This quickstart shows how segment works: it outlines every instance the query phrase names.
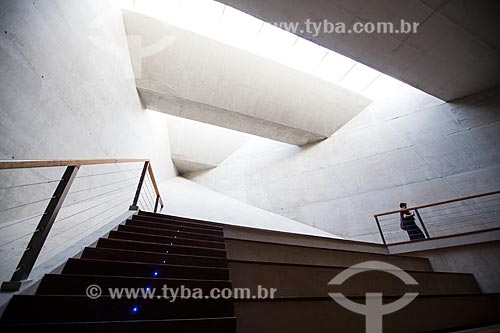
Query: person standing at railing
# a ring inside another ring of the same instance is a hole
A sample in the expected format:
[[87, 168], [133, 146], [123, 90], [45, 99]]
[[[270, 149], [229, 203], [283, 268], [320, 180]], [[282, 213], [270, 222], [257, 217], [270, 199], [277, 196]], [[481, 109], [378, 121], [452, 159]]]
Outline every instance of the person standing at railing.
[[407, 203], [400, 203], [400, 209], [406, 209], [400, 212], [401, 229], [406, 230], [411, 241], [412, 240], [425, 239], [425, 236], [419, 227], [415, 224], [415, 213], [411, 213], [407, 208]]

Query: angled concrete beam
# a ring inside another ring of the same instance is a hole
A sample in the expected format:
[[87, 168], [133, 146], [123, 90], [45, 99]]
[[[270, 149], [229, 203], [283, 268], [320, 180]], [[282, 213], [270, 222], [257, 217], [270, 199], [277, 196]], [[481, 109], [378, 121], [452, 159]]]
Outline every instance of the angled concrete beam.
[[154, 110], [296, 145], [302, 145], [327, 138], [371, 103], [370, 99], [302, 72], [236, 48], [139, 14], [125, 11], [124, 15], [129, 41], [129, 47], [134, 66], [138, 91], [145, 106]]

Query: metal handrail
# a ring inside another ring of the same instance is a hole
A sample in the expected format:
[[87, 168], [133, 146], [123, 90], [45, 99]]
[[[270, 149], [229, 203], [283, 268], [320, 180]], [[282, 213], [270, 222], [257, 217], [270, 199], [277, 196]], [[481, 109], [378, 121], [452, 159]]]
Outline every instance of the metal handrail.
[[473, 195], [442, 201], [432, 203], [428, 204], [411, 207], [404, 209], [395, 210], [382, 213], [374, 214], [374, 216], [382, 216], [397, 213], [408, 210], [414, 210], [419, 209], [436, 206], [445, 204], [477, 198], [491, 195], [500, 194], [500, 190], [498, 191], [488, 192], [480, 194]]
[[10, 281], [2, 282], [1, 291], [16, 291], [20, 289], [22, 282], [28, 278], [41, 251], [44, 244], [62, 206], [80, 167], [84, 165], [94, 165], [144, 162], [143, 168], [132, 205], [130, 207], [131, 210], [139, 210], [137, 204], [147, 171], [148, 173], [156, 195], [156, 200], [153, 211], [156, 213], [159, 203], [162, 209], [164, 205], [149, 159], [90, 159], [88, 160], [30, 160], [16, 161], [8, 160], [0, 161], [0, 170], [15, 169], [59, 167], [66, 167], [65, 171], [56, 188], [28, 244]]
[[86, 160], [25, 160], [21, 161], [17, 160], [16, 161], [8, 160], [0, 160], [0, 169], [9, 169], [32, 168], [56, 167], [69, 166], [75, 166], [79, 167], [85, 165], [113, 164], [120, 163], [124, 163], [141, 162], [150, 161], [147, 159], [88, 159]]
[[471, 195], [452, 199], [421, 205], [390, 211], [379, 213], [373, 215], [375, 219], [383, 244], [387, 245], [387, 243], [382, 229], [380, 224], [379, 217], [398, 213], [408, 211], [415, 211], [418, 220], [422, 226], [423, 232], [427, 239], [431, 238], [425, 225], [422, 217], [419, 211], [421, 209], [458, 202], [468, 200], [489, 196], [493, 195], [500, 194], [500, 190], [497, 191], [487, 192], [479, 194]]
[[87, 159], [85, 160], [25, 160], [21, 161], [17, 160], [16, 161], [8, 160], [0, 160], [0, 170], [11, 169], [34, 168], [56, 167], [71, 166], [80, 167], [84, 165], [91, 165], [114, 164], [123, 163], [144, 162], [148, 162], [148, 172], [157, 196], [163, 209], [163, 202], [154, 174], [150, 161], [147, 159]]

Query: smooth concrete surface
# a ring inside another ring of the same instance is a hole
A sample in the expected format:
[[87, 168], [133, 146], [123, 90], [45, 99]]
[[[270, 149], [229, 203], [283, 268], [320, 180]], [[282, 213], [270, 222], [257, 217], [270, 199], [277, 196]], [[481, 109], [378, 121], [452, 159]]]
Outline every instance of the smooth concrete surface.
[[341, 285], [328, 285], [332, 279], [345, 270], [345, 267], [320, 267], [274, 263], [268, 263], [236, 262], [230, 261], [228, 267], [233, 288], [250, 288], [252, 294], [258, 294], [258, 286], [265, 288], [277, 288], [275, 297], [324, 297], [333, 292], [339, 292], [346, 296], [364, 296], [369, 292], [380, 292], [387, 296], [400, 296], [407, 292], [416, 292], [423, 295], [470, 294], [476, 294], [480, 293], [479, 287], [472, 274], [461, 274], [426, 272], [406, 272], [417, 281], [418, 285], [407, 285], [388, 271], [380, 271], [358, 272]]
[[[335, 0], [331, 1], [315, 0], [221, 0], [221, 2], [268, 22], [295, 22], [299, 24], [296, 34], [334, 51], [349, 57], [424, 91], [443, 100], [449, 101], [486, 90], [500, 85], [500, 76], [497, 71], [500, 66], [500, 45], [497, 38], [500, 25], [496, 13], [500, 12], [500, 2], [493, 0], [480, 1], [468, 0], [438, 1], [434, 0], [406, 1], [395, 0], [377, 1], [355, 0]], [[308, 19], [315, 24], [325, 19], [334, 24], [344, 23], [349, 30], [357, 22], [365, 23], [392, 22], [399, 29], [400, 21], [419, 22], [418, 34], [401, 33], [397, 34], [371, 33], [321, 33], [313, 37], [314, 31], [306, 29], [305, 23]]]
[[333, 238], [340, 238], [335, 235], [309, 226], [304, 224], [241, 202], [213, 191], [205, 187], [180, 177], [175, 177], [159, 185], [163, 198], [164, 196], [165, 206], [161, 213], [171, 215], [182, 216], [191, 218], [216, 222], [230, 225], [245, 226], [270, 230], [290, 232], [299, 234], [312, 235]]
[[239, 260], [272, 263], [299, 264], [315, 266], [334, 266], [347, 267], [370, 260], [386, 262], [405, 270], [420, 271], [432, 271], [429, 261], [425, 258], [418, 258], [400, 255], [400, 256], [366, 252], [345, 250], [329, 249], [311, 247], [295, 245], [276, 244], [271, 242], [250, 241], [233, 239], [228, 239], [226, 242], [227, 258], [231, 260]]
[[218, 165], [251, 138], [250, 135], [220, 127], [173, 116], [167, 116], [168, 122], [168, 132], [172, 159], [177, 170], [180, 175], [196, 171], [213, 168]]
[[[190, 179], [221, 193], [247, 203], [341, 236], [347, 239], [382, 242], [372, 214], [399, 209], [399, 203], [403, 201], [412, 206], [497, 190], [500, 188], [500, 95], [500, 89], [496, 89], [452, 103], [446, 103], [408, 86], [402, 86], [394, 95], [373, 103], [327, 140], [307, 147], [296, 147], [267, 140], [252, 139], [215, 169], [185, 176]], [[406, 232], [400, 231], [399, 241], [407, 240]], [[440, 226], [437, 222], [434, 227], [439, 231]]]
[[[0, 2], [0, 159], [84, 159], [107, 158], [150, 158], [157, 178], [160, 182], [176, 175], [170, 158], [167, 122], [164, 114], [143, 110], [136, 90], [120, 5], [115, 1], [84, 0], [80, 1], [46, 1], [9, 0]], [[103, 173], [107, 175], [75, 179], [72, 191], [53, 228], [37, 265], [54, 255], [60, 253], [127, 210], [132, 201], [134, 188], [140, 174], [141, 162], [118, 165], [82, 167], [77, 176], [87, 176]], [[0, 280], [10, 278], [64, 170], [64, 167], [26, 170], [0, 170]], [[17, 186], [41, 182], [33, 186]], [[91, 198], [110, 191], [108, 195]], [[91, 199], [80, 203], [76, 202], [87, 198]]]
[[474, 275], [483, 293], [500, 293], [500, 241], [496, 241], [437, 249], [433, 249], [425, 251], [406, 252], [402, 255], [427, 258], [430, 262], [434, 270], [445, 272], [455, 272], [470, 273]]
[[[129, 43], [131, 57], [140, 63], [134, 65], [137, 86], [143, 102], [148, 108], [162, 112], [285, 142], [300, 145], [324, 139], [335, 132], [370, 103], [368, 98], [299, 71], [245, 51], [159, 21], [147, 16], [124, 10], [124, 18], [129, 40], [140, 39], [141, 43]], [[145, 47], [158, 44], [167, 39], [171, 41], [146, 58], [142, 56]]]

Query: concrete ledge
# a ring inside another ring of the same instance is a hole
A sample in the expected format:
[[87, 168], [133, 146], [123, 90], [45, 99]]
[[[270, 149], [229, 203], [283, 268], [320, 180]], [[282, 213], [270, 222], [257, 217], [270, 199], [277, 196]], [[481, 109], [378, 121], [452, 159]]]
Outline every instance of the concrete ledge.
[[398, 254], [405, 253], [438, 249], [459, 246], [475, 244], [500, 240], [500, 228], [496, 228], [488, 230], [473, 232], [456, 235], [433, 238], [426, 240], [411, 242], [407, 242], [390, 245], [387, 246], [389, 254]]
[[275, 231], [242, 226], [224, 225], [224, 235], [226, 239], [249, 241], [286, 245], [290, 245], [326, 249], [332, 249], [352, 251], [358, 251], [383, 254], [388, 254], [386, 247], [380, 244], [365, 242], [346, 240], [339, 238], [333, 238], [310, 235], [301, 234], [290, 232]]

